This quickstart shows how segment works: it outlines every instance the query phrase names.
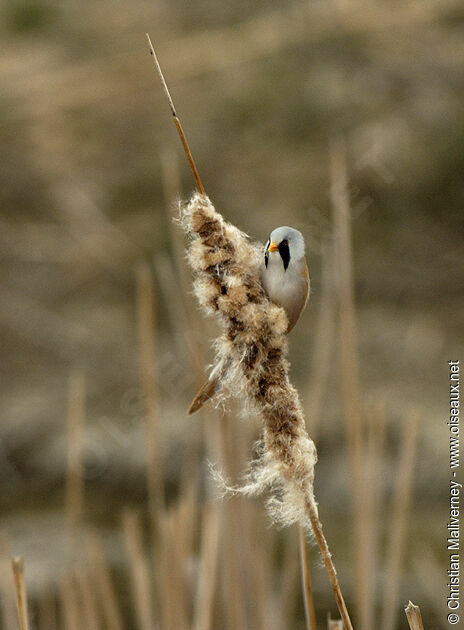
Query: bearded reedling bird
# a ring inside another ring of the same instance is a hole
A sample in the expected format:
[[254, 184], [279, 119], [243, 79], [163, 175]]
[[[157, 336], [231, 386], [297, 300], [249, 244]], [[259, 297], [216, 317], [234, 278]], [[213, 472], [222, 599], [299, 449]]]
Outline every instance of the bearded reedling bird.
[[[261, 277], [263, 287], [270, 300], [285, 310], [288, 320], [287, 334], [291, 331], [297, 322], [309, 299], [310, 281], [308, 268], [305, 256], [305, 244], [302, 234], [296, 229], [287, 226], [283, 226], [275, 229], [271, 234], [265, 248]], [[215, 394], [218, 384], [218, 378], [214, 369], [209, 378], [196, 395], [189, 408], [188, 413], [190, 415], [196, 412]]]

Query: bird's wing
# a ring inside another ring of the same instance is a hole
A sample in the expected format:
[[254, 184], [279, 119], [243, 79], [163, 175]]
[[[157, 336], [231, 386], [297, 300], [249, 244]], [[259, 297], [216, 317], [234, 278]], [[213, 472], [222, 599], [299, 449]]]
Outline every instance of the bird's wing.
[[304, 257], [301, 262], [301, 267], [298, 271], [298, 279], [301, 284], [297, 291], [295, 291], [295, 296], [294, 300], [287, 304], [286, 309], [287, 315], [289, 322], [288, 332], [291, 331], [297, 322], [309, 299], [310, 285], [310, 278], [306, 258]]

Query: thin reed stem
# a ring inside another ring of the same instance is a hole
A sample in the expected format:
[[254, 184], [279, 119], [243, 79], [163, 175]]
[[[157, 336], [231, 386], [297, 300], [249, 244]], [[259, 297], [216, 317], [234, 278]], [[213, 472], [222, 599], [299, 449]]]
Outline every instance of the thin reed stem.
[[29, 630], [29, 625], [27, 603], [26, 587], [25, 583], [24, 562], [22, 557], [13, 557], [11, 561], [13, 574], [17, 608], [18, 618], [20, 630]]
[[100, 630], [101, 626], [95, 593], [88, 572], [83, 570], [78, 570], [75, 575], [75, 582], [78, 592], [80, 605], [82, 609], [82, 617], [85, 630]]
[[15, 601], [15, 592], [10, 577], [10, 547], [7, 533], [0, 530], [0, 604], [2, 627], [5, 630], [17, 630], [17, 613]]
[[193, 624], [193, 630], [210, 630], [213, 626], [214, 604], [214, 597], [217, 587], [218, 556], [219, 546], [219, 540], [221, 513], [217, 505], [212, 505], [207, 503], [204, 508], [203, 512], [202, 527], [202, 535], [200, 557], [199, 576], [194, 605]]
[[146, 35], [153, 61], [162, 83], [164, 91], [169, 103], [174, 122], [188, 160], [191, 169], [196, 183], [198, 192], [203, 195], [207, 195], [202, 183], [195, 163], [188, 144], [183, 128], [177, 114], [174, 104], [155, 51], [148, 33]]
[[131, 510], [125, 510], [123, 514], [123, 529], [129, 563], [132, 593], [139, 630], [152, 630], [154, 626], [154, 617], [153, 604], [151, 595], [150, 576], [148, 567], [143, 550], [142, 537], [142, 533], [139, 514]]
[[83, 626], [83, 620], [81, 616], [81, 609], [78, 601], [76, 587], [72, 575], [68, 574], [63, 577], [60, 582], [61, 598], [63, 623], [65, 630], [80, 630]]
[[345, 602], [339, 584], [335, 567], [333, 563], [331, 554], [329, 550], [327, 542], [323, 533], [322, 525], [319, 519], [316, 506], [314, 499], [311, 497], [306, 499], [306, 511], [311, 524], [316, 541], [319, 547], [324, 564], [329, 577], [330, 582], [343, 623], [346, 630], [353, 630], [353, 628]]
[[309, 555], [308, 552], [305, 533], [304, 529], [300, 525], [299, 530], [299, 538], [300, 558], [303, 590], [306, 624], [307, 630], [316, 630], [317, 626], [311, 578]]
[[68, 560], [71, 564], [76, 557], [78, 548], [78, 538], [81, 524], [84, 492], [83, 479], [83, 438], [85, 422], [85, 382], [82, 373], [75, 372], [70, 375], [68, 391], [68, 404], [67, 425], [68, 429], [67, 448], [67, 454], [68, 458], [67, 467], [66, 500], [65, 507], [68, 550]]
[[287, 533], [284, 546], [284, 553], [282, 571], [282, 579], [280, 587], [279, 607], [279, 627], [284, 627], [293, 616], [296, 608], [300, 577], [299, 572], [298, 544], [296, 535], [294, 535], [296, 528], [290, 528]]
[[108, 565], [105, 557], [102, 543], [100, 538], [96, 532], [87, 535], [87, 548], [88, 564], [91, 569], [91, 575], [93, 583], [97, 593], [106, 627], [112, 630], [123, 630], [122, 616], [119, 607], [115, 590]]

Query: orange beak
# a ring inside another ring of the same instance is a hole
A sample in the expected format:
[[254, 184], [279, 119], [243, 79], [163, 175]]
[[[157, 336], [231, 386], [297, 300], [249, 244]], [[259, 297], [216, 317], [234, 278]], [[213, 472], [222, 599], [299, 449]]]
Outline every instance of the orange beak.
[[273, 252], [278, 251], [278, 245], [275, 243], [271, 243], [269, 246], [268, 251]]

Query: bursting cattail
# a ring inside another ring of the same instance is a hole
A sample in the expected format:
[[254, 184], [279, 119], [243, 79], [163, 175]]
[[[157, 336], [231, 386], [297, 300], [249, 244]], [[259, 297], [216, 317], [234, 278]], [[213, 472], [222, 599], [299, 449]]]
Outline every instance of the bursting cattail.
[[181, 211], [181, 223], [192, 239], [188, 251], [188, 260], [195, 274], [195, 293], [205, 312], [218, 314], [223, 325], [223, 334], [215, 341], [216, 359], [214, 374], [222, 391], [234, 394], [247, 402], [260, 415], [264, 425], [264, 433], [257, 460], [253, 463], [246, 484], [240, 491], [247, 493], [258, 493], [270, 487], [277, 490], [268, 502], [273, 518], [287, 525], [298, 520], [303, 526], [308, 524], [305, 506], [308, 499], [314, 502], [313, 490], [314, 470], [317, 457], [314, 444], [307, 434], [302, 410], [297, 391], [290, 383], [286, 334], [288, 323], [285, 311], [270, 301], [261, 286], [260, 275], [263, 252], [262, 247], [251, 243], [245, 234], [224, 220], [205, 195], [196, 194]]

